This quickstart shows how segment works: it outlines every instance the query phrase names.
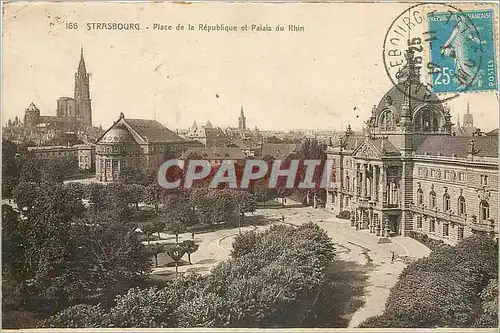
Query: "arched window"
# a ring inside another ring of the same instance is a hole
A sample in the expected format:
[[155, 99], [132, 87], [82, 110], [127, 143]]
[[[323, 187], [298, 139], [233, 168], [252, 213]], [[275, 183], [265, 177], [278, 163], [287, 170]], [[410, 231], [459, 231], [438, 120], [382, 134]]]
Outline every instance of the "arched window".
[[417, 204], [419, 205], [423, 205], [423, 193], [422, 189], [418, 189], [417, 192]]
[[466, 205], [465, 198], [462, 196], [461, 195], [458, 199], [458, 214], [461, 216], [466, 214]]
[[440, 126], [439, 115], [434, 110], [428, 109], [423, 109], [417, 116], [414, 122], [414, 129], [417, 131], [422, 131], [426, 132], [433, 131], [439, 131]]
[[445, 211], [449, 211], [451, 208], [450, 202], [450, 198], [449, 194], [445, 193], [443, 197], [443, 210]]
[[390, 130], [393, 128], [394, 124], [394, 116], [392, 112], [387, 110], [382, 115], [380, 119], [379, 126], [382, 130]]
[[489, 205], [487, 201], [483, 200], [482, 200], [480, 204], [480, 217], [482, 221], [484, 221], [488, 220], [489, 216]]
[[431, 191], [429, 197], [429, 204], [430, 208], [435, 208], [437, 206], [436, 193], [433, 191]]
[[348, 191], [350, 187], [350, 185], [349, 187], [350, 179], [348, 175], [346, 175], [346, 180], [345, 187]]

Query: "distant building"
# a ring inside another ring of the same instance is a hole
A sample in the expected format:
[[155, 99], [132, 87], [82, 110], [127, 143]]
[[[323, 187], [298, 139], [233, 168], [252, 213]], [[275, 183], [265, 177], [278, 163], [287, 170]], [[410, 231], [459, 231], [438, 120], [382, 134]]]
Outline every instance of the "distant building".
[[230, 147], [236, 147], [240, 148], [247, 157], [255, 157], [260, 156], [260, 155], [262, 148], [262, 142], [258, 140], [256, 140], [252, 138], [240, 138], [236, 137], [236, 138], [231, 139], [229, 144], [227, 145]]
[[223, 147], [228, 143], [229, 139], [225, 132], [219, 127], [214, 127], [209, 120], [205, 126], [198, 126], [196, 120], [184, 136], [186, 139], [198, 141], [206, 147]]
[[498, 137], [498, 128], [496, 129], [491, 131], [485, 134], [487, 136], [493, 136]]
[[119, 119], [96, 141], [96, 179], [100, 181], [117, 181], [121, 169], [126, 166], [138, 168], [147, 172], [157, 170], [167, 157], [168, 154], [175, 153], [180, 154], [191, 147], [201, 145], [197, 142], [183, 139], [174, 132], [164, 126], [155, 120], [137, 119], [127, 119], [122, 112]]
[[240, 115], [238, 121], [238, 129], [241, 131], [246, 131], [246, 118], [244, 114], [243, 105], [241, 108]]
[[[60, 97], [57, 101], [56, 116], [42, 116], [39, 108], [32, 102], [25, 110], [23, 127], [28, 130], [46, 130], [50, 129], [54, 130], [73, 131], [83, 131], [92, 127], [92, 115], [89, 80], [90, 76], [87, 72], [82, 47], [81, 55], [77, 71], [75, 74], [74, 93], [74, 97]], [[16, 118], [13, 122], [9, 120], [6, 128], [20, 126], [20, 121]]]
[[[456, 243], [465, 237], [474, 233], [481, 233], [498, 237], [498, 138], [494, 136], [464, 137], [452, 135], [449, 110], [442, 105], [438, 97], [425, 89], [416, 89], [420, 84], [420, 76], [416, 68], [413, 53], [408, 51], [406, 55], [407, 62], [397, 85], [390, 90], [373, 110], [366, 127], [364, 137], [355, 136], [350, 130], [332, 147], [327, 150], [327, 155], [334, 163], [327, 189], [327, 209], [337, 213], [349, 210], [352, 224], [359, 229], [367, 229], [378, 236], [408, 235], [409, 230], [452, 243]], [[472, 114], [464, 117], [466, 128], [473, 127]]]
[[240, 113], [238, 119], [238, 127], [227, 127], [225, 131], [227, 135], [230, 139], [239, 138], [247, 139], [251, 139], [259, 141], [262, 141], [263, 137], [258, 128], [256, 126], [253, 131], [247, 127], [246, 117], [244, 113], [244, 109], [241, 105]]
[[179, 158], [185, 160], [192, 159], [201, 159], [209, 161], [212, 165], [218, 165], [224, 162], [231, 161], [238, 161], [243, 160], [247, 157], [240, 148], [230, 147], [196, 147], [188, 149], [184, 154]]
[[480, 136], [483, 134], [478, 127], [474, 127], [473, 116], [474, 115], [470, 113], [470, 109], [469, 104], [468, 102], [467, 105], [466, 114], [463, 115], [463, 125], [460, 124], [460, 118], [458, 117], [456, 125], [452, 127], [452, 132], [457, 136], [466, 136], [464, 137]]
[[78, 165], [79, 169], [85, 170], [89, 170], [94, 167], [95, 159], [95, 145], [76, 145], [72, 146], [48, 146], [32, 147], [28, 147], [28, 151], [32, 152], [38, 158], [42, 160], [57, 159], [72, 157], [78, 160]]
[[263, 158], [267, 156], [272, 157], [277, 160], [285, 160], [288, 156], [296, 154], [299, 148], [300, 148], [300, 144], [283, 144], [263, 143], [262, 146], [260, 156]]
[[77, 145], [73, 146], [78, 150], [78, 157], [77, 155], [79, 168], [83, 170], [90, 170], [95, 168], [95, 152], [96, 148], [95, 144], [79, 144], [81, 145]]

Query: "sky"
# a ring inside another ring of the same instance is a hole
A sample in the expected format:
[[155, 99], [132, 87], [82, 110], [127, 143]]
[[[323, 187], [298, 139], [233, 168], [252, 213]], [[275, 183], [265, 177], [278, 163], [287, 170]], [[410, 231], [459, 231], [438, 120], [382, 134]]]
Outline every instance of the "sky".
[[[33, 101], [44, 115], [55, 115], [57, 98], [73, 95], [74, 77], [83, 45], [87, 69], [91, 74], [90, 81], [94, 126], [109, 127], [122, 111], [126, 118], [155, 119], [172, 129], [186, 128], [194, 122], [204, 124], [208, 119], [216, 126], [237, 126], [240, 107], [244, 108], [248, 128], [281, 130], [298, 129], [342, 129], [349, 124], [358, 129], [370, 114], [372, 108], [392, 86], [384, 68], [382, 50], [385, 34], [391, 23], [408, 5], [395, 3], [265, 4], [164, 4], [158, 3], [128, 4], [11, 3], [4, 5], [3, 42], [2, 123], [15, 116], [22, 117], [29, 104]], [[464, 114], [468, 101], [476, 126], [488, 131], [498, 127], [498, 95], [493, 92], [464, 93], [449, 103], [454, 123], [458, 114]], [[279, 23], [287, 28], [289, 24], [302, 25], [305, 31], [297, 32], [235, 32], [175, 31], [176, 24], [205, 24], [270, 25], [273, 30]], [[141, 31], [87, 30], [87, 22], [132, 22], [141, 24]], [[174, 31], [153, 30], [154, 23], [174, 26]], [[67, 23], [79, 24], [79, 29], [66, 29]]]

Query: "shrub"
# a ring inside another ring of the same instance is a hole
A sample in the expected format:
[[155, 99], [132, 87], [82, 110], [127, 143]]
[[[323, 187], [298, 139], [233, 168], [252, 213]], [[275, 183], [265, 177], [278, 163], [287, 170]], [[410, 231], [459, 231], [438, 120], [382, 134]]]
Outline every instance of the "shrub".
[[341, 211], [338, 215], [336, 215], [337, 218], [344, 219], [350, 219], [350, 215], [351, 215], [350, 211], [344, 210], [345, 211]]
[[[487, 236], [474, 235], [463, 240], [456, 247], [446, 246], [441, 246], [435, 249], [428, 257], [419, 259], [405, 268], [401, 274], [398, 281], [391, 291], [382, 315], [366, 319], [360, 327], [472, 327], [495, 327], [498, 323], [498, 244]], [[414, 238], [426, 241], [425, 235], [414, 233]]]
[[418, 241], [428, 247], [431, 251], [435, 251], [441, 249], [442, 247], [446, 247], [450, 245], [445, 244], [442, 240], [438, 240], [431, 238], [426, 234], [419, 232], [413, 231], [409, 231], [406, 235]]
[[312, 305], [312, 301], [324, 282], [326, 268], [334, 257], [334, 247], [326, 232], [314, 224], [308, 223], [297, 228], [285, 225], [274, 226], [263, 232], [242, 234], [235, 242], [231, 258], [215, 266], [209, 276], [189, 275], [175, 280], [162, 289], [130, 289], [127, 294], [117, 297], [116, 304], [108, 311], [96, 310], [99, 316], [89, 318], [89, 313], [93, 308], [82, 307], [86, 310], [79, 314], [76, 307], [68, 309], [51, 318], [47, 323], [50, 327], [130, 327], [255, 327], [298, 326], [302, 317]]

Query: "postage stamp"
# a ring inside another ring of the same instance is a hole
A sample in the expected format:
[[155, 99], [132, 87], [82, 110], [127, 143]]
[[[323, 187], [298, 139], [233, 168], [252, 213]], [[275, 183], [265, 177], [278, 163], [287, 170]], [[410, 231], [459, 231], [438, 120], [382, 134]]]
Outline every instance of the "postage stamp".
[[450, 11], [442, 12], [432, 12], [428, 14], [429, 34], [433, 36], [429, 39], [431, 63], [440, 63], [440, 70], [432, 72], [432, 90], [436, 93], [447, 93], [463, 91], [465, 89], [472, 91], [496, 90], [498, 86], [495, 56], [493, 10], [475, 10], [471, 11], [454, 12]]

